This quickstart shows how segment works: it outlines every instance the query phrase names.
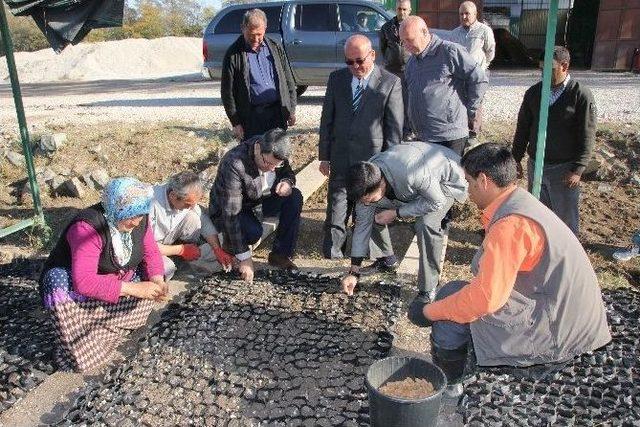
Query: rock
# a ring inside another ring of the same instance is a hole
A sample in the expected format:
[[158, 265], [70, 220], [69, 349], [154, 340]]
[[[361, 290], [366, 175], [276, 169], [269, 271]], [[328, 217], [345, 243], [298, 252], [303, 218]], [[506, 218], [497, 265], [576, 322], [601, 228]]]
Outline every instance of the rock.
[[52, 169], [46, 168], [42, 171], [41, 175], [44, 182], [48, 182], [54, 179], [56, 175], [54, 171]]
[[91, 173], [89, 172], [84, 172], [80, 177], [81, 180], [88, 188], [95, 189], [97, 188], [96, 184], [91, 177]]
[[597, 188], [598, 191], [602, 193], [609, 193], [613, 191], [615, 187], [609, 184], [599, 184]]
[[102, 148], [101, 144], [99, 144], [94, 147], [89, 148], [89, 152], [96, 154], [102, 152]]
[[94, 188], [98, 189], [102, 189], [106, 186], [110, 179], [109, 175], [105, 169], [100, 168], [90, 173], [90, 177], [94, 184]]
[[49, 181], [49, 185], [52, 192], [59, 195], [65, 182], [65, 178], [60, 175], [56, 175]]
[[640, 175], [636, 174], [638, 173], [633, 173], [631, 177], [630, 178], [630, 183], [637, 186], [640, 186]]
[[85, 196], [85, 189], [83, 185], [77, 177], [74, 177], [64, 182], [62, 186], [62, 190], [61, 194], [71, 196], [71, 197], [82, 198]]
[[6, 157], [10, 163], [17, 167], [24, 167], [25, 165], [25, 160], [23, 155], [12, 151], [8, 151], [6, 154]]
[[67, 177], [72, 175], [72, 172], [70, 168], [61, 168], [63, 169], [59, 169], [59, 171], [60, 175], [67, 176]]
[[8, 264], [12, 262], [15, 256], [14, 252], [9, 249], [5, 248], [0, 248], [0, 264]]
[[605, 157], [607, 159], [613, 159], [615, 156], [615, 154], [602, 147], [598, 149], [598, 153]]
[[62, 147], [67, 140], [67, 137], [65, 133], [56, 133], [52, 134], [43, 134], [40, 140], [39, 147], [42, 151], [47, 152], [52, 152], [57, 150]]
[[194, 131], [189, 131], [188, 134], [189, 137], [191, 138], [195, 136], [196, 135]]

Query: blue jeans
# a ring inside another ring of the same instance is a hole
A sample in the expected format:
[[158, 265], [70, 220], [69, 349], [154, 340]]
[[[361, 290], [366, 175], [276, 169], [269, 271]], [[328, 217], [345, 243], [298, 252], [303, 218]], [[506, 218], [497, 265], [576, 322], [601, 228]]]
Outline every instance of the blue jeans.
[[[262, 210], [264, 217], [279, 216], [279, 221], [272, 249], [274, 253], [287, 257], [291, 257], [294, 253], [297, 240], [300, 222], [300, 218], [303, 202], [303, 196], [299, 189], [293, 188], [291, 193], [288, 197], [272, 196], [264, 198], [262, 202]], [[256, 216], [252, 209], [246, 208], [241, 211], [238, 217], [243, 234], [244, 244], [251, 245], [257, 242], [261, 237], [263, 233], [262, 223]]]
[[[435, 321], [432, 325], [431, 339], [440, 348], [447, 350], [455, 350], [471, 342], [471, 334], [469, 324], [462, 324], [451, 321]], [[437, 291], [435, 300], [441, 300], [457, 292], [469, 283], [465, 281], [451, 281], [439, 288]]]

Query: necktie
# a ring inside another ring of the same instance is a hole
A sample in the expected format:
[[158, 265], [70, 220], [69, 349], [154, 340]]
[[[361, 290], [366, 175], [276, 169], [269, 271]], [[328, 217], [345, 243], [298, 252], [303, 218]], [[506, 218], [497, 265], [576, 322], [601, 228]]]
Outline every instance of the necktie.
[[361, 100], [363, 92], [364, 88], [363, 90], [362, 82], [360, 81], [357, 86], [354, 93], [352, 103], [352, 108], [354, 112], [357, 110]]

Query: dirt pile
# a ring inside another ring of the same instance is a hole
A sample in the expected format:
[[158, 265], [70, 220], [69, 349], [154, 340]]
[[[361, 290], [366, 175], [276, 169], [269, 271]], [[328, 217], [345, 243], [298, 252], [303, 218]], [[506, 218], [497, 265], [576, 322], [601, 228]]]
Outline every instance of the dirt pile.
[[[33, 52], [20, 52], [15, 54], [19, 80], [23, 83], [34, 83], [58, 81], [83, 81], [117, 79], [134, 79], [173, 76], [199, 72], [203, 62], [201, 51], [202, 42], [201, 38], [176, 37], [166, 37], [155, 39], [131, 39], [94, 43], [84, 43], [74, 46], [70, 46], [58, 55], [51, 48]], [[6, 61], [3, 56], [0, 60], [0, 80], [9, 82]]]

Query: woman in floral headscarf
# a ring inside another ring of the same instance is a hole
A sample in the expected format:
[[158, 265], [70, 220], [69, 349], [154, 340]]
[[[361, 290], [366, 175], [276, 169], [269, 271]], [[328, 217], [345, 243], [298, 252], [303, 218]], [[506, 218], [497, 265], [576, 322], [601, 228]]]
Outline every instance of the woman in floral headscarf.
[[104, 189], [101, 202], [79, 212], [64, 231], [46, 262], [40, 280], [40, 289], [45, 307], [52, 313], [56, 332], [59, 339], [55, 357], [60, 369], [85, 372], [106, 362], [127, 331], [144, 325], [155, 301], [166, 298], [168, 289], [163, 277], [164, 271], [162, 259], [147, 219], [152, 197], [151, 187], [132, 178], [117, 178], [110, 181]]

